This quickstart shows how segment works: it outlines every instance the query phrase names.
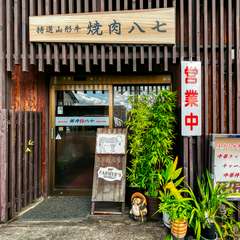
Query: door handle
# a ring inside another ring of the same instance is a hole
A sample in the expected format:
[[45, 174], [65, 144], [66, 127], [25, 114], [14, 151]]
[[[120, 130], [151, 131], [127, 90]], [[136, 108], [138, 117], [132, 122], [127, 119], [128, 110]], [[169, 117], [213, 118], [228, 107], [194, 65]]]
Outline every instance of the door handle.
[[53, 141], [54, 137], [54, 128], [51, 128], [51, 138]]

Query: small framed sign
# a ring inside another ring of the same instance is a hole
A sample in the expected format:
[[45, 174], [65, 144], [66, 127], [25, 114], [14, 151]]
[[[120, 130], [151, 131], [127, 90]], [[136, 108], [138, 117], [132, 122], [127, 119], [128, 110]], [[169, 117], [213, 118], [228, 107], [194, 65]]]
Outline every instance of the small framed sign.
[[96, 148], [96, 153], [99, 154], [125, 154], [126, 150], [126, 135], [124, 134], [99, 134], [97, 135]]
[[232, 193], [228, 198], [235, 200], [240, 200], [240, 134], [213, 134], [211, 138], [212, 161], [213, 167], [214, 178], [214, 182], [224, 184], [226, 188], [230, 188]]

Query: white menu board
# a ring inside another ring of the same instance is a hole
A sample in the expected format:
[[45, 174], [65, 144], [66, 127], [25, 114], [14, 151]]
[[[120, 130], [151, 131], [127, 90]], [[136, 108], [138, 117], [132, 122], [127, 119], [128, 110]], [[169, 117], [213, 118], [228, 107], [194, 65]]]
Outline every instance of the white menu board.
[[232, 193], [240, 193], [240, 135], [221, 135], [213, 134], [212, 149], [213, 149], [212, 153], [213, 161], [214, 179], [215, 183], [219, 182], [220, 183], [226, 183], [226, 187], [232, 188]]
[[96, 153], [99, 154], [125, 154], [126, 152], [126, 135], [122, 134], [97, 134], [96, 149]]

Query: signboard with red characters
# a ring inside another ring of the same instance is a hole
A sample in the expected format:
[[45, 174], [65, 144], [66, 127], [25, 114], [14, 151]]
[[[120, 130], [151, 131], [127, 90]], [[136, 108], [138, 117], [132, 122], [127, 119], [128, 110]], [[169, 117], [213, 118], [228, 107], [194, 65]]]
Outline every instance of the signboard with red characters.
[[[212, 153], [212, 158], [214, 177], [214, 181], [225, 185], [228, 188], [230, 188], [232, 193], [231, 196], [240, 199], [240, 135], [234, 134], [235, 135], [221, 134], [213, 134], [211, 143]], [[235, 196], [237, 192], [238, 196]]]
[[182, 136], [200, 136], [201, 134], [201, 77], [201, 62], [195, 61], [183, 61], [181, 64], [181, 85], [182, 83], [181, 90], [181, 99], [182, 125]]

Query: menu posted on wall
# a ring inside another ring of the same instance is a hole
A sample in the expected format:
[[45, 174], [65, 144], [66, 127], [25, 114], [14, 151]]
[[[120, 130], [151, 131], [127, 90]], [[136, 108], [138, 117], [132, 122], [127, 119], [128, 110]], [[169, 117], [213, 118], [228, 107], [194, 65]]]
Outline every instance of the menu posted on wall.
[[220, 183], [225, 184], [227, 188], [230, 188], [232, 193], [230, 197], [233, 198], [240, 199], [240, 135], [234, 134], [235, 135], [221, 134], [213, 134], [212, 137], [212, 158], [214, 175], [214, 179], [215, 183]]

